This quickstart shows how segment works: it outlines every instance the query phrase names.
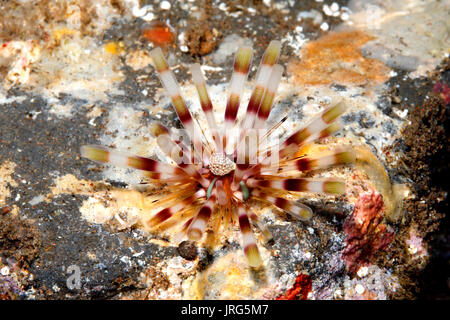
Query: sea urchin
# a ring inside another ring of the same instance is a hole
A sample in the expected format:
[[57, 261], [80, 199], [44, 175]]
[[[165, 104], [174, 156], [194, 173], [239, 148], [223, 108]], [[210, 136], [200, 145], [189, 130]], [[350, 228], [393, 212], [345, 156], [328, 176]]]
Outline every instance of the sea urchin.
[[252, 47], [240, 47], [236, 54], [224, 119], [224, 126], [220, 130], [214, 115], [212, 102], [208, 94], [205, 81], [199, 64], [192, 64], [191, 71], [209, 131], [202, 129], [198, 120], [193, 117], [182, 96], [180, 88], [159, 47], [150, 52], [154, 65], [189, 138], [188, 144], [175, 137], [173, 132], [159, 123], [153, 123], [150, 129], [161, 150], [172, 159], [175, 164], [164, 163], [148, 158], [130, 155], [100, 146], [82, 146], [81, 155], [94, 161], [142, 170], [146, 178], [153, 183], [168, 185], [171, 193], [165, 200], [158, 204], [162, 209], [142, 222], [148, 227], [154, 228], [170, 221], [181, 226], [179, 233], [180, 239], [186, 236], [191, 240], [200, 240], [212, 219], [227, 224], [237, 220], [242, 234], [242, 245], [250, 266], [258, 267], [262, 262], [250, 222], [260, 229], [265, 238], [271, 237], [247, 203], [250, 199], [276, 206], [298, 219], [307, 220], [311, 218], [312, 212], [310, 208], [292, 199], [300, 192], [309, 192], [339, 194], [345, 192], [345, 182], [338, 179], [313, 179], [304, 177], [304, 173], [334, 165], [354, 162], [353, 151], [344, 147], [337, 148], [330, 154], [299, 155], [298, 151], [307, 144], [330, 135], [340, 128], [336, 120], [346, 109], [342, 102], [326, 109], [308, 125], [298, 130], [282, 142], [278, 141], [274, 144], [274, 131], [287, 117], [269, 129], [266, 125], [284, 68], [277, 63], [281, 48], [280, 41], [271, 41], [264, 54], [255, 79], [255, 86], [250, 98], [244, 118], [237, 130], [232, 133], [235, 126], [240, 102], [252, 59]]

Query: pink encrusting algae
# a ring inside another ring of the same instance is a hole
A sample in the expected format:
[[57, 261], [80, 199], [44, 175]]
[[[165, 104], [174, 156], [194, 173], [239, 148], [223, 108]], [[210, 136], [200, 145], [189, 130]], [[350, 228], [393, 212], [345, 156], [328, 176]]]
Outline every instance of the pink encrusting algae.
[[384, 205], [382, 195], [372, 189], [369, 193], [365, 193], [360, 195], [356, 203], [353, 211], [350, 217], [348, 217], [344, 225], [344, 232], [346, 236], [346, 247], [342, 256], [351, 272], [356, 272], [361, 266], [369, 265], [377, 252], [386, 248], [392, 242], [394, 235], [394, 231], [389, 231], [387, 226], [383, 223], [384, 211]]
[[[105, 147], [88, 145], [81, 148], [81, 155], [97, 162], [142, 170], [150, 183], [170, 186], [170, 193], [164, 201], [165, 207], [142, 223], [151, 230], [169, 222], [171, 226], [180, 226], [176, 239], [187, 238], [196, 241], [202, 239], [209, 225], [217, 231], [217, 224], [229, 225], [229, 222], [238, 224], [242, 237], [242, 245], [250, 267], [260, 267], [262, 261], [252, 228], [257, 227], [267, 240], [272, 236], [249, 206], [249, 200], [261, 202], [285, 211], [297, 219], [308, 220], [312, 215], [312, 209], [292, 199], [300, 196], [299, 192], [341, 194], [345, 192], [345, 181], [333, 178], [319, 179], [302, 177], [305, 173], [332, 166], [352, 163], [356, 159], [351, 149], [338, 148], [330, 153], [315, 153], [298, 155], [298, 151], [310, 143], [333, 134], [340, 127], [336, 121], [345, 110], [345, 104], [340, 102], [327, 108], [306, 126], [298, 130], [283, 141], [274, 142], [273, 130], [279, 123], [268, 129], [266, 122], [271, 110], [283, 70], [277, 62], [281, 49], [280, 41], [272, 41], [264, 54], [256, 76], [255, 86], [248, 104], [244, 119], [238, 127], [237, 116], [245, 83], [252, 59], [252, 47], [242, 47], [237, 50], [224, 118], [224, 128], [219, 127], [207, 89], [205, 80], [198, 64], [192, 66], [191, 71], [208, 128], [203, 128], [188, 108], [178, 84], [160, 48], [150, 51], [153, 63], [190, 140], [188, 144], [175, 137], [171, 129], [154, 122], [150, 129], [161, 150], [173, 160], [176, 164], [167, 164], [143, 157], [125, 154]], [[249, 142], [249, 137], [257, 131], [257, 140]], [[232, 129], [237, 129], [237, 134], [231, 136]]]
[[438, 81], [435, 84], [433, 87], [433, 92], [439, 94], [443, 99], [446, 104], [449, 104], [450, 102], [450, 89], [447, 85], [446, 83], [442, 83]]

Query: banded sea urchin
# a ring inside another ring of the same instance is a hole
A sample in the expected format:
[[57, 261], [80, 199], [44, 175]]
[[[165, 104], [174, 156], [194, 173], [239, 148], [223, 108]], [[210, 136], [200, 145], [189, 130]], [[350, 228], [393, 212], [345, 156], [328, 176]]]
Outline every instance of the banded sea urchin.
[[338, 179], [313, 179], [304, 177], [304, 173], [334, 165], [352, 163], [355, 157], [351, 149], [344, 147], [337, 148], [330, 154], [299, 155], [297, 151], [309, 143], [332, 134], [340, 128], [336, 120], [346, 109], [342, 102], [326, 109], [308, 125], [298, 130], [283, 141], [276, 141], [273, 132], [287, 117], [269, 129], [266, 125], [283, 72], [283, 67], [277, 64], [281, 49], [280, 41], [272, 41], [265, 52], [256, 75], [255, 86], [250, 98], [244, 119], [234, 134], [241, 97], [252, 59], [252, 47], [240, 47], [236, 53], [234, 66], [224, 118], [224, 126], [220, 130], [213, 111], [213, 106], [206, 87], [206, 83], [199, 64], [192, 64], [191, 71], [209, 130], [202, 130], [200, 122], [193, 117], [182, 96], [181, 90], [160, 49], [156, 48], [151, 53], [154, 65], [189, 138], [189, 144], [175, 137], [173, 132], [159, 123], [153, 123], [150, 129], [159, 147], [175, 164], [164, 163], [148, 158], [131, 155], [100, 146], [82, 146], [81, 155], [94, 161], [142, 170], [146, 178], [152, 183], [169, 185], [171, 194], [157, 205], [162, 209], [142, 223], [152, 229], [167, 223], [180, 226], [178, 234], [180, 240], [186, 236], [191, 240], [200, 240], [208, 226], [214, 219], [213, 235], [221, 223], [227, 226], [236, 221], [242, 233], [242, 245], [250, 266], [259, 267], [262, 262], [250, 222], [260, 229], [263, 235], [270, 239], [271, 235], [248, 205], [248, 200], [255, 200], [278, 207], [298, 219], [307, 220], [312, 217], [312, 209], [292, 199], [292, 195], [298, 197], [300, 192], [309, 192], [339, 194], [345, 192], [345, 182]]

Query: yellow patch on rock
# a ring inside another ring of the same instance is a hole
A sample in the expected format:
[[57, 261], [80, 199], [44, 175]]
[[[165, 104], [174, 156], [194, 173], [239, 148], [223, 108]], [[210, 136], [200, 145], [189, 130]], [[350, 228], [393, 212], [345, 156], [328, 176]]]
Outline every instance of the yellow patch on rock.
[[137, 191], [120, 189], [115, 189], [108, 185], [83, 179], [80, 180], [73, 175], [69, 174], [55, 179], [55, 186], [52, 187], [45, 201], [48, 202], [54, 197], [64, 194], [71, 194], [86, 195], [90, 196], [87, 200], [83, 201], [80, 211], [82, 215], [88, 222], [99, 224], [110, 222], [115, 222], [119, 230], [130, 227], [138, 222], [140, 215], [144, 214], [144, 205], [143, 195]]
[[266, 276], [262, 270], [257, 271], [251, 270], [241, 249], [230, 253], [220, 258], [206, 270], [200, 273], [191, 281], [185, 281], [184, 286], [185, 298], [198, 300], [209, 299], [249, 299], [274, 298], [276, 294], [271, 281], [266, 278]]
[[382, 194], [385, 208], [385, 215], [389, 220], [394, 221], [398, 220], [401, 216], [403, 205], [403, 199], [405, 199], [409, 193], [409, 190], [405, 184], [392, 184], [388, 174], [383, 164], [378, 159], [375, 154], [373, 154], [367, 146], [359, 145], [361, 146], [355, 146], [354, 149], [356, 156], [356, 166], [364, 171], [372, 182], [376, 190]]
[[134, 50], [129, 53], [126, 58], [126, 64], [131, 67], [134, 71], [140, 70], [146, 67], [152, 63], [152, 59], [147, 51], [143, 50]]
[[0, 206], [4, 206], [5, 205], [5, 201], [10, 195], [10, 190], [8, 186], [17, 187], [18, 183], [10, 176], [13, 174], [16, 164], [12, 162], [8, 161], [6, 161], [0, 165]]
[[[167, 195], [163, 190], [150, 190], [150, 187], [145, 191], [132, 190], [120, 188], [116, 188], [101, 182], [95, 182], [83, 179], [80, 180], [70, 173], [56, 179], [53, 186], [43, 201], [49, 202], [55, 197], [64, 194], [72, 194], [89, 196], [88, 200], [84, 200], [80, 208], [80, 211], [84, 219], [91, 223], [100, 224], [112, 224], [116, 229], [120, 230], [128, 228], [137, 224], [145, 229], [144, 222], [170, 202], [163, 203]], [[177, 230], [178, 229], [174, 229], [174, 234]]]
[[122, 42], [109, 42], [104, 45], [104, 50], [108, 53], [116, 55], [122, 54], [125, 50], [124, 51], [124, 46]]

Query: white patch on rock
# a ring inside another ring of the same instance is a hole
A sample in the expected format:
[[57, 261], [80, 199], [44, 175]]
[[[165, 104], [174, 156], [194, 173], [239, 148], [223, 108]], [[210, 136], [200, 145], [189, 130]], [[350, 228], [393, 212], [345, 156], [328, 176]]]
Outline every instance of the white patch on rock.
[[363, 29], [376, 36], [376, 39], [365, 44], [362, 49], [364, 55], [383, 61], [388, 66], [410, 71], [410, 77], [416, 77], [424, 75], [435, 67], [445, 56], [448, 52], [449, 37], [448, 32], [448, 13], [450, 9], [450, 1], [391, 0], [389, 1], [375, 0], [363, 1], [351, 0], [348, 6], [353, 13], [347, 24]]
[[231, 34], [226, 37], [222, 42], [216, 52], [213, 53], [213, 59], [214, 63], [219, 64], [223, 64], [228, 56], [235, 54], [239, 46], [253, 46], [252, 40], [247, 38], [243, 38], [235, 34]]
[[[109, 112], [105, 133], [100, 139], [99, 144], [106, 146], [112, 146], [117, 150], [132, 154], [149, 157], [155, 156], [154, 150], [158, 150], [155, 139], [151, 136], [147, 126], [142, 123], [144, 114], [143, 110], [139, 110], [123, 105], [118, 105]], [[105, 179], [124, 182], [131, 185], [138, 184], [142, 179], [141, 173], [137, 170], [107, 166], [103, 173]]]
[[286, 37], [282, 39], [282, 43], [288, 45], [294, 49], [294, 53], [298, 55], [300, 52], [300, 50], [303, 46], [308, 40], [303, 33], [303, 29], [301, 26], [297, 26], [294, 30], [295, 31], [287, 33]]

